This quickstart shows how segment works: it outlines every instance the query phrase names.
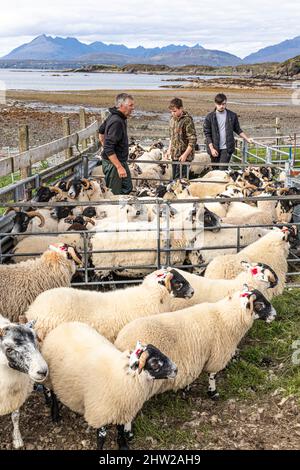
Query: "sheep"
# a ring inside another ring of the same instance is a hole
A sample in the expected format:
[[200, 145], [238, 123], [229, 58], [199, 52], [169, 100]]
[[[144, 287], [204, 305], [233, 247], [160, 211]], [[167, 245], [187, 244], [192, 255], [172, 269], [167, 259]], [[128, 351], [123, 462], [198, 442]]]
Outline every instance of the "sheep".
[[[144, 160], [147, 161], [160, 161], [162, 158], [162, 153], [160, 149], [156, 148], [155, 148], [148, 152], [145, 152], [141, 155], [135, 159], [135, 161], [138, 165], [142, 173], [146, 172], [149, 167], [154, 165], [149, 163], [142, 163], [140, 162]], [[156, 164], [155, 164], [156, 167], [158, 165]]]
[[113, 342], [122, 327], [127, 323], [140, 316], [169, 311], [172, 297], [190, 298], [194, 293], [189, 284], [185, 279], [185, 274], [172, 269], [164, 269], [153, 272], [146, 277], [141, 285], [106, 293], [68, 288], [62, 288], [52, 289], [42, 293], [30, 306], [26, 314], [27, 320], [35, 320], [35, 329], [42, 340], [48, 332], [64, 321], [81, 321], [89, 324], [109, 340]]
[[150, 344], [144, 346], [138, 343], [130, 356], [128, 351], [122, 353], [112, 344], [88, 325], [78, 322], [68, 322], [60, 325], [48, 334], [42, 346], [42, 353], [48, 363], [50, 375], [50, 386], [53, 398], [52, 409], [52, 418], [55, 422], [59, 417], [57, 413], [58, 406], [56, 396], [65, 405], [74, 411], [82, 415], [91, 427], [96, 428], [97, 442], [97, 448], [102, 451], [106, 435], [106, 424], [117, 424], [119, 449], [128, 449], [124, 424], [134, 419], [150, 395], [155, 379], [175, 379], [177, 372], [177, 366], [157, 348]]
[[[241, 246], [247, 246], [269, 233], [269, 229], [258, 227], [240, 228], [238, 240], [238, 233], [237, 228], [232, 228], [229, 224], [225, 229], [225, 226], [221, 224], [221, 230], [217, 232], [206, 230], [196, 235], [192, 242], [194, 249], [188, 256], [190, 263], [195, 265], [200, 264], [206, 264], [212, 261], [216, 257], [224, 254], [225, 249], [227, 254], [236, 254], [238, 242]], [[194, 272], [202, 273], [206, 267], [194, 268]]]
[[[31, 221], [36, 217], [39, 219], [39, 228], [42, 228], [45, 224], [45, 219], [43, 215], [38, 211], [30, 210], [26, 211], [22, 211], [22, 210], [18, 208], [8, 207], [4, 215], [6, 215], [10, 212], [14, 210], [15, 214], [12, 219], [13, 223], [13, 226], [11, 230], [11, 234], [17, 234], [26, 232]], [[20, 240], [23, 236], [19, 236], [14, 238], [14, 240]]]
[[33, 329], [26, 325], [21, 325], [10, 322], [0, 314], [0, 415], [11, 414], [13, 425], [13, 446], [16, 450], [24, 446], [19, 427], [19, 409], [27, 399], [33, 389], [33, 382], [43, 382], [47, 376], [48, 368], [46, 363], [39, 351], [37, 345], [37, 339]]
[[[261, 263], [249, 263], [241, 261], [242, 272], [233, 279], [212, 279], [189, 273], [176, 268], [176, 271], [183, 276], [189, 282], [195, 294], [190, 298], [186, 299], [176, 298], [171, 298], [171, 306], [170, 311], [174, 311], [205, 302], [211, 303], [216, 302], [238, 290], [242, 289], [244, 284], [250, 285], [251, 287], [259, 290], [270, 301], [274, 295], [274, 290], [278, 283], [278, 276], [269, 265]], [[278, 295], [278, 291], [275, 293]]]
[[60, 243], [62, 244], [50, 245], [48, 250], [38, 259], [25, 261], [16, 265], [0, 265], [0, 290], [1, 294], [0, 301], [0, 314], [6, 316], [12, 321], [16, 321], [20, 315], [24, 313], [29, 306], [38, 295], [48, 289], [60, 286], [69, 286], [73, 275], [76, 269], [76, 263], [81, 265], [81, 260], [74, 247]]
[[[152, 395], [170, 390], [177, 390], [190, 384], [204, 371], [209, 373], [210, 383], [209, 394], [213, 399], [218, 396], [215, 384], [215, 377], [218, 372], [224, 369], [234, 354], [239, 343], [253, 324], [254, 319], [260, 319], [270, 323], [275, 317], [276, 311], [259, 290], [249, 289], [246, 284], [243, 291], [239, 291], [215, 303], [203, 303], [174, 312], [170, 312], [135, 320], [125, 326], [120, 332], [114, 344], [121, 352], [130, 349], [137, 338], [144, 343], [155, 340], [156, 346], [164, 351], [178, 367], [178, 374], [172, 383], [161, 381], [153, 385]], [[130, 423], [126, 427], [130, 430]]]
[[208, 169], [209, 171], [211, 168], [211, 160], [209, 155], [205, 152], [195, 152], [194, 158], [192, 162], [191, 161], [190, 169], [193, 175], [201, 175], [204, 171]]
[[[97, 233], [91, 238], [92, 250], [93, 248], [92, 260], [97, 276], [101, 278], [105, 277], [112, 272], [116, 272], [120, 276], [141, 277], [149, 273], [151, 267], [157, 265], [157, 221], [154, 217], [150, 222], [143, 221], [137, 222], [121, 222], [116, 226], [109, 221], [105, 222], [105, 218], [102, 222], [101, 227], [102, 232]], [[185, 251], [197, 234], [203, 232], [203, 227], [202, 222], [204, 215], [204, 210], [203, 205], [200, 205], [196, 213], [192, 203], [181, 204], [181, 209], [174, 217], [170, 219], [170, 231], [169, 242], [167, 233], [168, 221], [164, 220], [160, 222], [161, 230], [161, 240], [172, 247], [180, 250], [171, 253], [170, 258], [173, 265], [179, 264], [180, 266], [185, 261], [186, 255]], [[142, 251], [135, 252], [134, 261], [131, 253], [121, 252], [101, 253], [101, 250], [111, 250], [113, 246], [122, 246], [123, 249], [138, 249]], [[166, 253], [161, 253], [161, 264], [167, 264]], [[141, 266], [149, 266], [149, 268], [143, 267]], [[134, 237], [131, 235], [134, 231]]]
[[219, 256], [213, 259], [206, 268], [205, 277], [213, 279], [232, 279], [238, 275], [241, 271], [241, 261], [254, 262], [259, 262], [267, 264], [275, 271], [279, 280], [277, 287], [273, 290], [275, 295], [280, 294], [285, 286], [285, 278], [287, 271], [287, 258], [290, 247], [298, 244], [297, 234], [297, 230], [295, 226], [288, 227], [284, 227], [281, 229], [275, 228], [263, 237], [245, 248], [238, 253]]
[[[39, 236], [31, 235], [27, 236], [17, 243], [17, 244], [12, 251], [13, 257], [9, 260], [14, 263], [18, 263], [32, 259], [38, 258], [42, 254], [47, 250], [48, 246], [58, 243], [65, 243], [74, 247], [78, 252], [82, 252], [84, 249], [84, 240], [81, 234], [77, 233], [68, 233], [55, 236], [45, 235], [37, 235]], [[80, 226], [80, 230], [84, 230], [84, 226]], [[69, 225], [69, 229], [73, 227]], [[74, 231], [74, 225], [73, 228]]]
[[198, 198], [213, 197], [222, 192], [225, 188], [226, 183], [220, 182], [221, 183], [197, 182], [189, 182], [185, 179], [181, 179], [173, 182], [168, 185], [166, 194], [163, 199], [172, 199], [176, 198], [181, 199], [187, 198], [188, 196]]

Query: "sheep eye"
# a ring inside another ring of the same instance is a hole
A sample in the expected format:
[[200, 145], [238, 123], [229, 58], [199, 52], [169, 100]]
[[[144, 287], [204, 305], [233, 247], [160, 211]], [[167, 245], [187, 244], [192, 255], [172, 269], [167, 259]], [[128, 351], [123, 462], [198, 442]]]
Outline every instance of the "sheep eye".
[[9, 354], [11, 354], [13, 352], [13, 348], [10, 348], [10, 347], [6, 349], [6, 353]]
[[264, 308], [264, 304], [260, 302], [256, 302], [258, 303], [255, 303], [255, 309], [256, 311], [260, 311]]

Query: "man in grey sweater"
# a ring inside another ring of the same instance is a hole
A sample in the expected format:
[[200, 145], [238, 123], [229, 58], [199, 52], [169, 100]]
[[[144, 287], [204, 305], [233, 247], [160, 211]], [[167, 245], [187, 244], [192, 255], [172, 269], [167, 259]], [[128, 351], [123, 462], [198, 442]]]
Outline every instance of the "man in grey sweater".
[[[254, 141], [246, 135], [240, 127], [237, 114], [227, 109], [227, 96], [221, 93], [216, 95], [215, 100], [215, 110], [207, 115], [204, 122], [204, 132], [207, 146], [207, 150], [211, 158], [212, 163], [228, 163], [235, 149], [234, 132], [250, 144]], [[216, 166], [213, 168], [223, 170], [229, 168], [226, 166], [222, 166], [220, 167]]]

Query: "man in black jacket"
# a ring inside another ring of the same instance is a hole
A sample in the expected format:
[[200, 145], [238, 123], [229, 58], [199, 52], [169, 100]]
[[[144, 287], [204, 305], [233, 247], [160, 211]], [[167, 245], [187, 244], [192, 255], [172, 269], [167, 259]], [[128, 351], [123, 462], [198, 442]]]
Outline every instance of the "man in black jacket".
[[122, 93], [116, 96], [116, 106], [109, 109], [110, 113], [109, 117], [106, 119], [105, 124], [100, 126], [99, 131], [99, 138], [104, 132], [104, 140], [102, 156], [102, 165], [107, 187], [111, 189], [114, 194], [129, 194], [132, 190], [132, 184], [130, 172], [127, 162], [128, 158], [127, 118], [130, 116], [134, 109], [134, 101], [132, 96], [126, 93]]
[[[227, 163], [230, 161], [231, 157], [235, 150], [235, 147], [234, 132], [249, 143], [253, 143], [253, 139], [247, 137], [247, 136], [240, 127], [237, 114], [227, 109], [226, 110], [227, 102], [227, 96], [221, 93], [216, 95], [215, 100], [215, 110], [207, 115], [204, 122], [204, 132], [207, 146], [207, 150], [211, 158], [212, 163]], [[223, 166], [214, 166], [215, 169], [225, 170], [229, 167]]]

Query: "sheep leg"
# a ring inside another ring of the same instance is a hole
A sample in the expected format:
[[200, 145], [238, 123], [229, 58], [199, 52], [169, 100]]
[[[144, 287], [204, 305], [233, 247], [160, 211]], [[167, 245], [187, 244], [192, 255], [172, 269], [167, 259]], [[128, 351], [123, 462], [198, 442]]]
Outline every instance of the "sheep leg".
[[209, 382], [208, 395], [212, 400], [216, 400], [219, 398], [219, 394], [216, 387], [216, 381], [215, 376], [216, 378], [217, 373], [210, 373], [209, 376]]
[[13, 447], [16, 449], [18, 449], [24, 446], [24, 445], [21, 434], [19, 428], [19, 410], [15, 410], [11, 415], [13, 426]]
[[46, 406], [49, 406], [49, 408], [52, 404], [51, 390], [48, 388], [42, 385], [43, 389], [44, 399], [45, 397], [45, 402]]
[[134, 435], [132, 429], [132, 422], [129, 422], [124, 425], [124, 432], [127, 440], [129, 440], [129, 441], [133, 439]]
[[59, 413], [59, 404], [56, 396], [54, 392], [52, 390], [50, 391], [51, 395], [51, 414], [52, 422], [55, 423], [59, 422], [61, 419], [61, 417]]
[[119, 449], [120, 450], [129, 450], [128, 444], [127, 443], [127, 439], [124, 425], [117, 425], [118, 436], [117, 437], [117, 441]]
[[99, 450], [103, 450], [103, 448], [106, 438], [107, 433], [106, 428], [104, 425], [96, 430], [97, 436], [97, 449]]

